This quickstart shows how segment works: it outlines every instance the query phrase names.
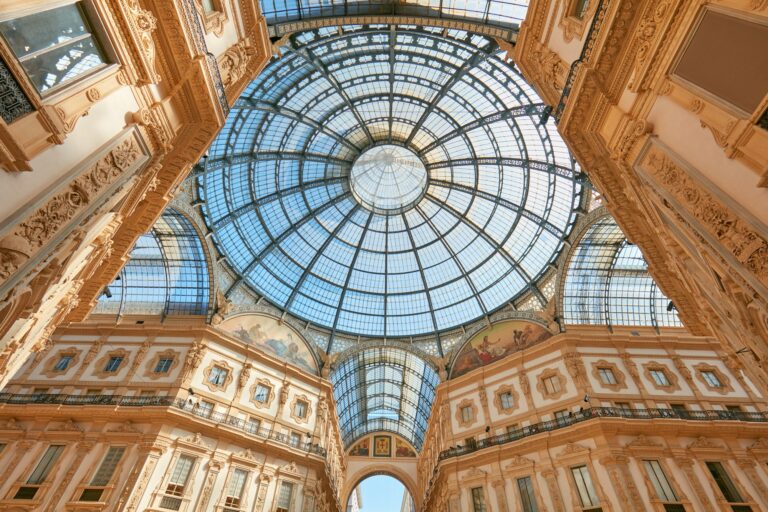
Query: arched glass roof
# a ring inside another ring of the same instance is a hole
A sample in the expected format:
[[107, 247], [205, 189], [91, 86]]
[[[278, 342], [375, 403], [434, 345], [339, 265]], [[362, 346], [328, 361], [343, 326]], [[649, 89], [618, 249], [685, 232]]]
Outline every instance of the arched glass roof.
[[[545, 106], [492, 39], [458, 31], [381, 25], [320, 29], [292, 36], [286, 55], [270, 64], [235, 103], [223, 129], [211, 147], [198, 182], [207, 222], [222, 253], [242, 280], [273, 304], [303, 319], [336, 332], [367, 336], [400, 337], [428, 334], [464, 325], [531, 293], [541, 296], [537, 283], [559, 254], [573, 226], [582, 198], [582, 177], [552, 122], [540, 123]], [[377, 146], [395, 146], [413, 156], [399, 157], [397, 171], [380, 165], [369, 174], [354, 171]], [[423, 186], [420, 173], [409, 158], [419, 159], [427, 173]]]
[[350, 0], [261, 0], [261, 11], [269, 24], [303, 20], [314, 18], [371, 15], [389, 15], [420, 16], [478, 22], [486, 24], [505, 26], [518, 26], [526, 16], [529, 0], [523, 0]]
[[210, 279], [204, 250], [197, 232], [189, 220], [173, 208], [167, 208], [149, 232], [140, 236], [130, 253], [128, 261], [113, 282], [105, 289], [94, 310], [94, 314], [114, 314], [118, 316], [134, 314], [155, 315], [206, 315], [208, 311], [210, 291]]
[[639, 248], [629, 243], [613, 218], [607, 216], [599, 219], [590, 226], [574, 250], [568, 266], [563, 293], [563, 308], [565, 323], [582, 324], [667, 327], [682, 326], [675, 309], [670, 306], [671, 302], [661, 291], [648, 272], [646, 262]]
[[339, 414], [339, 424], [346, 449], [359, 438], [371, 432], [389, 431], [404, 436], [418, 451], [422, 447], [439, 377], [433, 368], [413, 353], [390, 346], [363, 349], [356, 352], [336, 365], [330, 377], [334, 390], [334, 396]]

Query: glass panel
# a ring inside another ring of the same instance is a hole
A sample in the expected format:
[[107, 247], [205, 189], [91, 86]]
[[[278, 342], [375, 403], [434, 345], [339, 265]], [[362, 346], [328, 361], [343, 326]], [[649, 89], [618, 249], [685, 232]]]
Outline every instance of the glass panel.
[[659, 499], [663, 501], [674, 502], [679, 501], [677, 496], [672, 488], [663, 471], [658, 460], [644, 460], [643, 463]]
[[26, 482], [28, 484], [33, 484], [38, 485], [43, 483], [55, 463], [65, 448], [63, 445], [50, 445], [47, 449]]
[[582, 506], [583, 507], [593, 507], [599, 505], [599, 500], [593, 486], [590, 474], [586, 466], [578, 466], [571, 469], [574, 481], [576, 485]]
[[517, 480], [518, 487], [522, 504], [523, 512], [538, 512], [538, 506], [536, 500], [531, 477], [525, 477]]
[[283, 509], [281, 510], [289, 511], [292, 501], [294, 484], [287, 482], [282, 482], [278, 499], [278, 510]]
[[31, 81], [39, 91], [43, 92], [105, 63], [106, 59], [92, 35], [85, 16], [78, 3], [56, 8], [0, 23], [0, 29], [10, 48], [19, 59]]
[[246, 479], [248, 474], [245, 470], [239, 469], [235, 469], [233, 473], [230, 481], [227, 495], [234, 498], [241, 499]]
[[720, 462], [706, 462], [707, 467], [712, 475], [719, 488], [726, 500], [730, 503], [739, 503], [744, 501], [739, 492], [723, 466]]
[[110, 447], [107, 453], [103, 459], [99, 468], [92, 478], [90, 485], [95, 486], [106, 486], [109, 482], [113, 474], [125, 451], [125, 447]]
[[176, 465], [169, 481], [169, 483], [183, 487], [186, 483], [193, 464], [195, 462], [195, 458], [187, 455], [181, 455], [177, 461]]
[[72, 356], [65, 355], [60, 358], [55, 367], [56, 372], [57, 371], [65, 371], [72, 360]]
[[167, 373], [170, 369], [171, 365], [172, 365], [174, 360], [169, 358], [162, 358], [158, 360], [158, 361], [154, 371], [156, 373]]
[[473, 512], [486, 512], [485, 499], [484, 495], [484, 491], [482, 487], [480, 487], [471, 489], [473, 508]]

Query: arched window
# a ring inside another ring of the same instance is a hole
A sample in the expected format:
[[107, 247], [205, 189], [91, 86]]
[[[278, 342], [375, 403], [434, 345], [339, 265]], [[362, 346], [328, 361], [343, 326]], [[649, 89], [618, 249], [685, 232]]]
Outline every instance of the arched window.
[[168, 207], [151, 230], [140, 237], [130, 253], [129, 260], [112, 283], [104, 291], [94, 311], [97, 314], [136, 315], [204, 315], [208, 313], [210, 294], [210, 277], [204, 250], [198, 234], [189, 220], [174, 209]]
[[439, 377], [433, 368], [415, 354], [392, 346], [366, 348], [357, 352], [340, 362], [331, 375], [344, 445], [348, 448], [353, 442], [368, 433], [383, 431], [388, 431], [398, 434], [408, 440], [419, 451], [423, 443]]
[[590, 227], [572, 252], [567, 270], [563, 295], [563, 313], [566, 324], [579, 324], [669, 327], [682, 325], [671, 302], [661, 291], [648, 272], [646, 262], [639, 248], [628, 241], [614, 219], [608, 216], [599, 219]]

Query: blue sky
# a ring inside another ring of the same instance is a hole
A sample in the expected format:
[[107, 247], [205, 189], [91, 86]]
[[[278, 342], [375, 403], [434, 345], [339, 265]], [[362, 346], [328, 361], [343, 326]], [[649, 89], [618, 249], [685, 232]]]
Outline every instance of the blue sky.
[[374, 476], [364, 480], [360, 485], [363, 505], [362, 512], [399, 512], [404, 490], [404, 486], [394, 478], [386, 476]]

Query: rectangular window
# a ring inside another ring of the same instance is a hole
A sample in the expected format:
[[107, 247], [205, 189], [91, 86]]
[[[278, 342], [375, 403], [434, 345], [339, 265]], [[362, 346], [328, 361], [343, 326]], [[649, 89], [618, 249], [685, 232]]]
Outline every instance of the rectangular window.
[[715, 372], [709, 371], [702, 371], [701, 374], [706, 383], [711, 387], [718, 388], [722, 387], [722, 384], [719, 379]]
[[27, 484], [36, 485], [42, 484], [55, 463], [63, 451], [65, 447], [64, 445], [50, 445], [26, 482]]
[[249, 417], [246, 427], [246, 428], [248, 432], [253, 434], [257, 434], [260, 428], [261, 421], [257, 418], [253, 417]]
[[208, 378], [208, 382], [216, 386], [223, 386], [226, 381], [228, 374], [228, 370], [225, 369], [218, 366], [214, 366], [211, 370]]
[[523, 512], [538, 512], [538, 508], [532, 482], [531, 477], [525, 477], [517, 479], [518, 490], [519, 489]]
[[572, 474], [581, 502], [582, 508], [587, 509], [595, 508], [599, 506], [599, 499], [593, 485], [590, 474], [586, 466], [579, 466], [571, 468]]
[[505, 392], [500, 394], [500, 401], [502, 409], [507, 410], [511, 409], [514, 405], [513, 401], [513, 397], [511, 392]]
[[54, 368], [55, 371], [60, 372], [66, 371], [73, 358], [73, 356], [69, 355], [62, 355], [57, 363]]
[[653, 369], [649, 371], [652, 378], [657, 386], [669, 386], [670, 382], [668, 378], [665, 370], [661, 369]]
[[659, 461], [655, 460], [644, 460], [643, 463], [647, 474], [654, 488], [659, 499], [665, 502], [678, 502], [679, 500], [661, 467]]
[[307, 402], [300, 400], [298, 400], [295, 405], [294, 410], [294, 415], [300, 418], [306, 418], [308, 406]]
[[0, 33], [19, 62], [33, 85], [40, 93], [45, 94], [59, 86], [105, 67], [109, 60], [95, 34], [83, 1], [70, 4], [2, 22], [0, 22]]
[[474, 512], [486, 512], [486, 507], [485, 502], [484, 491], [482, 487], [471, 488], [472, 503]]
[[550, 376], [543, 379], [544, 387], [547, 395], [551, 395], [559, 392], [561, 388], [560, 387], [560, 381], [557, 375], [553, 376]]
[[616, 385], [617, 381], [614, 373], [612, 369], [607, 367], [598, 367], [598, 373], [603, 384], [608, 385]]
[[554, 412], [555, 419], [559, 425], [562, 425], [567, 424], [569, 417], [569, 411], [567, 410], [562, 410]]
[[40, 394], [48, 394], [49, 392], [49, 388], [34, 388], [33, 390], [33, 394], [39, 395]]
[[576, 0], [574, 7], [574, 16], [579, 19], [583, 19], [586, 14], [589, 7], [589, 0]]
[[737, 405], [726, 405], [726, 410], [728, 410], [730, 412], [738, 413], [743, 412], [741, 406]]
[[471, 422], [473, 418], [473, 414], [472, 407], [470, 406], [464, 406], [466, 407], [462, 407], [461, 412], [462, 422], [467, 423]]
[[508, 435], [509, 434], [517, 433], [519, 429], [519, 424], [517, 423], [513, 424], [506, 427], [506, 431]]
[[103, 371], [111, 373], [116, 372], [119, 368], [124, 358], [120, 356], [114, 356], [109, 359]]
[[225, 501], [225, 507], [230, 507], [239, 508], [241, 503], [242, 495], [245, 483], [248, 475], [247, 471], [240, 469], [234, 469], [229, 484]]
[[166, 494], [174, 496], [182, 496], [190, 473], [193, 465], [195, 461], [194, 457], [186, 455], [181, 455], [177, 461], [166, 489]]
[[92, 388], [88, 388], [90, 389], [87, 389], [85, 395], [87, 396], [91, 396], [100, 395], [102, 391], [101, 389]]
[[268, 386], [261, 384], [257, 384], [254, 394], [254, 401], [261, 403], [267, 403], [268, 399], [271, 390]]
[[290, 445], [294, 447], [298, 447], [300, 445], [301, 441], [301, 434], [295, 432], [291, 432], [290, 437]]
[[707, 467], [727, 502], [732, 503], [739, 503], [743, 502], [743, 499], [727, 472], [721, 463], [716, 461], [712, 462], [706, 462]]
[[214, 0], [202, 0], [203, 12], [207, 15], [217, 11], [216, 7], [214, 3]]
[[154, 373], [168, 373], [172, 364], [173, 364], [174, 359], [170, 358], [160, 358], [157, 363], [154, 370]]
[[198, 405], [197, 414], [203, 417], [208, 418], [211, 416], [214, 408], [214, 404], [205, 400], [201, 400]]
[[278, 497], [278, 502], [276, 512], [290, 512], [293, 499], [294, 485], [293, 483], [282, 481]]
[[141, 390], [139, 396], [142, 397], [151, 397], [155, 396], [155, 391], [153, 390]]
[[79, 501], [96, 502], [100, 501], [105, 487], [108, 485], [125, 451], [125, 447], [110, 447], [108, 451], [90, 482], [89, 487], [84, 488]]

